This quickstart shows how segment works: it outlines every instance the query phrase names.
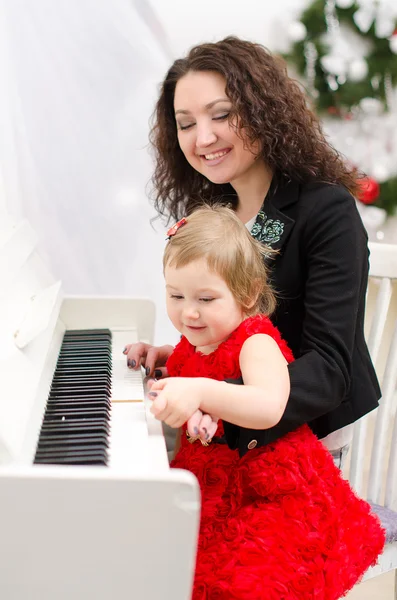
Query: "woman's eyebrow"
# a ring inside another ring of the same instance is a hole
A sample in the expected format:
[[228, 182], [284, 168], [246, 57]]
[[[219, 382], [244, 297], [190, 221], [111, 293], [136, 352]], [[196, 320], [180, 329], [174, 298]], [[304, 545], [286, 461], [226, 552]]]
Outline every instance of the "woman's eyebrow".
[[[225, 97], [226, 98], [220, 98], [213, 101], [205, 105], [205, 108], [208, 109], [212, 108], [214, 105], [220, 102], [230, 102], [229, 98]], [[175, 115], [180, 114], [190, 114], [190, 111], [181, 109], [177, 109], [179, 110], [175, 111]]]

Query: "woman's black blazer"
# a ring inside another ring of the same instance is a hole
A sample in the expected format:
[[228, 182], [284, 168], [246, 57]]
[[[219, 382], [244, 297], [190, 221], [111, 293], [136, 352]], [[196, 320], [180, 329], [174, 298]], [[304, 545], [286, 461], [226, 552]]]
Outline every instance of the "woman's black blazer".
[[[278, 306], [272, 319], [293, 352], [296, 360], [289, 365], [291, 392], [284, 415], [278, 425], [268, 430], [249, 430], [224, 422], [226, 439], [230, 447], [239, 449], [241, 456], [246, 452], [251, 441], [257, 441], [249, 447], [266, 444], [307, 422], [319, 438], [353, 422], [378, 406], [380, 390], [364, 337], [364, 318], [369, 256], [366, 233], [352, 196], [343, 186], [328, 184], [301, 184], [291, 181], [283, 184], [273, 184], [256, 219], [252, 232], [255, 238], [277, 250], [277, 256], [268, 259], [271, 269], [271, 279], [278, 296]], [[233, 382], [242, 383], [241, 379]]]

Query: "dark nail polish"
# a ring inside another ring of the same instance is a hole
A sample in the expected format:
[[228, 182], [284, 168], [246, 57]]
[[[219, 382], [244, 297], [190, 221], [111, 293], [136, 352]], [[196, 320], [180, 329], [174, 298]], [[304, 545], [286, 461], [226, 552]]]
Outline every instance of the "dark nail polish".
[[148, 395], [153, 397], [157, 397], [158, 393], [157, 395], [157, 392], [149, 392], [149, 393]]
[[209, 439], [209, 435], [210, 434], [206, 433], [205, 438], [207, 441]]
[[145, 373], [147, 377], [150, 373], [150, 368], [148, 367], [146, 367], [145, 372]]
[[194, 427], [194, 432], [197, 436], [199, 433], [199, 431], [197, 427]]
[[129, 367], [133, 366], [131, 365], [131, 361], [129, 358], [127, 361], [127, 366]]
[[160, 369], [156, 369], [154, 372], [155, 377], [158, 379], [162, 377], [162, 371]]
[[124, 347], [123, 352], [125, 355], [127, 353], [127, 349], [128, 348]]
[[132, 368], [134, 368], [136, 366], [136, 362], [135, 360], [131, 360], [131, 361], [130, 363]]
[[203, 431], [204, 431], [206, 435], [207, 433], [207, 429], [203, 427]]

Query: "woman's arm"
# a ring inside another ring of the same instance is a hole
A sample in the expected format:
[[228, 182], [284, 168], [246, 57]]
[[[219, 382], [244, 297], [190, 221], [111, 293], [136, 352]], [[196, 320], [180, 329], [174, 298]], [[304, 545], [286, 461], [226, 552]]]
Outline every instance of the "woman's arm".
[[353, 198], [336, 187], [318, 199], [307, 219], [306, 228], [302, 236], [302, 251], [306, 276], [304, 287], [304, 312], [299, 357], [289, 365], [291, 392], [284, 421], [290, 421], [292, 428], [312, 420], [337, 408], [346, 397], [350, 389], [352, 372], [352, 359], [355, 343], [364, 334], [357, 329], [359, 309], [363, 309], [368, 277], [368, 252], [366, 235]]
[[[337, 408], [349, 394], [352, 380], [352, 361], [355, 344], [360, 339], [365, 351], [362, 325], [368, 274], [368, 251], [366, 234], [352, 197], [338, 186], [315, 192], [316, 196], [311, 212], [307, 216], [305, 229], [301, 233], [300, 247], [302, 270], [306, 275], [303, 283], [304, 309], [299, 357], [288, 366], [291, 390], [285, 411], [279, 423], [274, 427], [263, 432], [260, 439], [262, 444], [269, 443], [302, 425], [313, 421]], [[251, 431], [240, 432], [232, 425], [225, 424], [225, 433], [231, 447], [245, 447], [245, 442], [253, 436]], [[320, 436], [329, 433], [324, 423], [325, 430]]]

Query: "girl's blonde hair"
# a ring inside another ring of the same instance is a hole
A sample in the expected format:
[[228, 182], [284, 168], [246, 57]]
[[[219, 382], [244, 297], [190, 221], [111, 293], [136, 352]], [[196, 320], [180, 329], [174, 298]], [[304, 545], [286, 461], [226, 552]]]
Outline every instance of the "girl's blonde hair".
[[273, 252], [255, 240], [232, 209], [220, 205], [204, 205], [189, 215], [186, 224], [180, 227], [170, 239], [165, 250], [163, 260], [163, 269], [168, 265], [180, 268], [196, 260], [205, 259], [210, 270], [216, 273], [225, 281], [236, 300], [248, 316], [259, 313], [270, 315], [275, 307], [275, 296], [269, 284], [268, 269], [265, 264], [264, 257]]

